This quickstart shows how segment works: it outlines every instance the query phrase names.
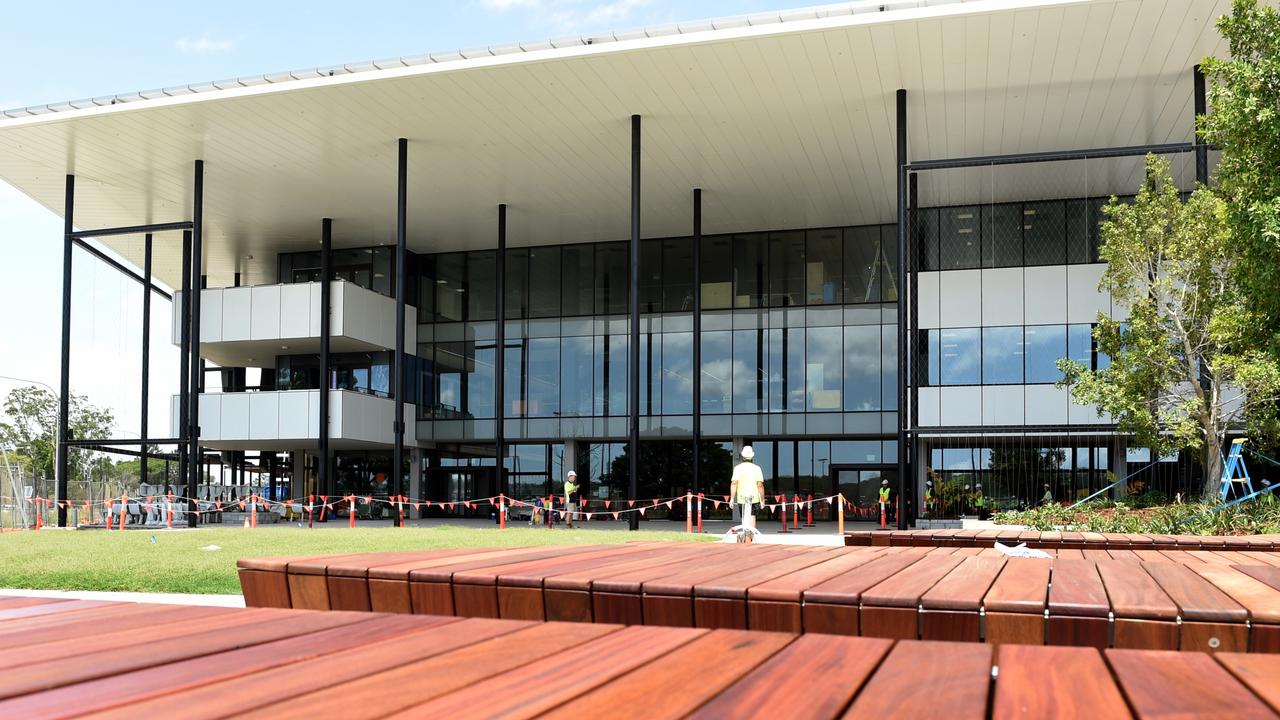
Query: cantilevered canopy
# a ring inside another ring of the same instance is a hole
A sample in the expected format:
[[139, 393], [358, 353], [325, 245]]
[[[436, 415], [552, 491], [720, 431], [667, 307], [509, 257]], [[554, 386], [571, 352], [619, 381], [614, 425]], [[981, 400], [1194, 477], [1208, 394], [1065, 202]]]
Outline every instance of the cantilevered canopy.
[[[492, 247], [497, 203], [508, 203], [511, 246], [627, 238], [629, 115], [643, 115], [643, 232], [648, 238], [689, 233], [691, 187], [704, 187], [704, 232], [889, 222], [894, 216], [893, 91], [908, 90], [910, 157], [920, 159], [1187, 141], [1192, 138], [1192, 67], [1206, 55], [1225, 51], [1212, 23], [1229, 6], [1228, 0], [979, 0], [967, 2], [854, 3], [856, 12], [752, 27], [744, 26], [480, 57], [208, 91], [0, 119], [0, 176], [55, 212], [62, 212], [64, 174], [77, 175], [76, 224], [86, 228], [188, 219], [194, 158], [206, 160], [205, 248], [211, 285], [225, 284], [239, 270], [251, 284], [274, 279], [274, 252], [318, 248], [320, 217], [333, 216], [337, 246], [394, 242], [395, 139], [410, 138], [410, 250], [422, 252]], [[181, 258], [177, 241], [157, 244], [156, 276], [177, 285]], [[141, 260], [141, 238], [122, 237], [108, 243], [133, 261]], [[963, 202], [970, 191], [956, 174], [955, 187], [930, 187], [944, 201]], [[1133, 189], [1127, 177], [1093, 178], [1100, 192]], [[1056, 193], [1048, 182], [1035, 186], [1041, 196]]]

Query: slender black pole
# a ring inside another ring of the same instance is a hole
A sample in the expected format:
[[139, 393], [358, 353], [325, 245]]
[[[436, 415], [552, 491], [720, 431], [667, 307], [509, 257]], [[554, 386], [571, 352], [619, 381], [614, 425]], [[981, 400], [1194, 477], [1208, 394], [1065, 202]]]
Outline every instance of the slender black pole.
[[[919, 427], [918, 408], [919, 384], [916, 380], [918, 369], [912, 367], [918, 354], [915, 350], [916, 335], [914, 330], [918, 327], [917, 288], [917, 249], [918, 227], [917, 223], [918, 195], [918, 174], [913, 172], [908, 175], [908, 236], [905, 257], [907, 265], [904, 274], [908, 281], [907, 293], [899, 288], [898, 297], [908, 300], [908, 323], [905, 331], [899, 337], [908, 339], [905, 356], [909, 360], [899, 371], [907, 374], [906, 382], [908, 389], [909, 411], [905, 420], [909, 431]], [[907, 459], [909, 480], [906, 485], [912, 499], [911, 511], [908, 518], [913, 527], [920, 510], [919, 501], [920, 494], [917, 482], [920, 470], [917, 454], [913, 452]], [[915, 435], [908, 434], [909, 441]]]
[[69, 396], [71, 317], [71, 294], [73, 250], [74, 175], [67, 175], [65, 179], [64, 212], [64, 256], [62, 298], [61, 358], [58, 406], [58, 439], [55, 474], [58, 526], [65, 527], [67, 523], [66, 509], [69, 484], [69, 467], [68, 448], [65, 441], [69, 439]]
[[908, 455], [906, 427], [908, 418], [906, 357], [907, 347], [907, 302], [904, 296], [907, 230], [906, 214], [907, 196], [907, 94], [905, 89], [898, 89], [896, 93], [897, 207], [897, 264], [896, 277], [897, 299], [897, 360], [898, 370], [896, 374], [897, 400], [897, 487], [899, 509], [897, 513], [897, 525], [900, 530], [907, 527], [906, 509], [907, 501], [907, 459]]
[[191, 472], [188, 478], [187, 496], [189, 500], [188, 526], [194, 528], [197, 524], [195, 499], [202, 474], [202, 467], [199, 440], [200, 435], [199, 420], [199, 399], [203, 382], [203, 365], [200, 361], [200, 331], [201, 297], [204, 283], [195, 279], [203, 279], [202, 254], [203, 173], [204, 165], [203, 160], [196, 160], [194, 166], [191, 267], [192, 287], [190, 309], [190, 340], [191, 370], [189, 414], [188, 424], [189, 450], [191, 457]]
[[322, 218], [320, 290], [320, 331], [318, 436], [319, 440], [319, 462], [318, 485], [320, 493], [331, 497], [336, 494], [335, 488], [330, 486], [331, 478], [329, 404], [331, 384], [330, 378], [331, 372], [330, 361], [332, 257], [332, 218]]
[[1207, 114], [1206, 86], [1205, 77], [1200, 66], [1196, 65], [1193, 70], [1194, 86], [1194, 110], [1193, 127], [1195, 148], [1196, 176], [1197, 182], [1203, 185], [1207, 185], [1209, 180], [1208, 159], [1208, 147], [1199, 133], [1194, 131], [1199, 117]]
[[190, 471], [189, 463], [195, 460], [188, 456], [190, 383], [190, 352], [191, 342], [190, 309], [192, 296], [194, 292], [191, 274], [191, 231], [182, 231], [182, 275], [180, 291], [180, 357], [179, 380], [179, 426], [177, 434], [179, 442], [177, 449], [178, 461], [178, 477], [176, 485], [181, 486], [187, 484]]
[[697, 493], [701, 488], [701, 352], [701, 258], [702, 232], [702, 188], [693, 188], [693, 327], [693, 383], [692, 387], [693, 403], [693, 487], [692, 492]]
[[[637, 500], [640, 444], [639, 421], [639, 362], [640, 316], [639, 291], [641, 174], [641, 115], [631, 115], [631, 206], [629, 284], [630, 332], [628, 373], [628, 407], [630, 416], [628, 445], [629, 465], [629, 499]], [[638, 512], [628, 513], [630, 530], [639, 530]]]
[[140, 403], [141, 407], [140, 422], [140, 438], [142, 442], [140, 449], [140, 484], [148, 484], [149, 479], [148, 462], [148, 444], [149, 370], [151, 291], [150, 291], [152, 272], [153, 248], [153, 236], [149, 232], [144, 239], [144, 280], [142, 292], [143, 299], [142, 310], [142, 341]]
[[507, 481], [505, 470], [505, 351], [505, 260], [506, 250], [507, 208], [506, 204], [498, 204], [497, 246], [495, 267], [496, 277], [495, 287], [496, 299], [495, 338], [495, 450], [499, 492], [504, 494], [508, 492]]
[[407, 139], [401, 137], [398, 142], [397, 189], [397, 229], [395, 298], [396, 302], [395, 349], [393, 360], [393, 378], [395, 397], [394, 407], [395, 415], [393, 426], [394, 440], [392, 470], [392, 494], [401, 494], [404, 450], [404, 347], [406, 300], [406, 273], [407, 151]]

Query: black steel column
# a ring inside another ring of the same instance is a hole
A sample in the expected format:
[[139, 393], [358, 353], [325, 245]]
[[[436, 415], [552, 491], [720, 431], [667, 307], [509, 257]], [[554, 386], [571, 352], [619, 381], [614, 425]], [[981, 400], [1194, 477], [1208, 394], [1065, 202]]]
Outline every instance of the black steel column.
[[197, 495], [202, 466], [199, 442], [199, 398], [203, 383], [203, 365], [200, 360], [200, 330], [201, 298], [203, 283], [194, 280], [203, 276], [202, 253], [203, 175], [204, 165], [202, 159], [194, 162], [194, 177], [191, 255], [191, 268], [192, 286], [190, 308], [190, 367], [192, 375], [189, 388], [190, 396], [188, 424], [188, 436], [191, 471], [187, 481], [187, 495], [189, 502], [188, 525], [193, 528], [197, 525], [196, 506], [194, 499]]
[[395, 349], [393, 360], [393, 378], [395, 394], [393, 431], [394, 437], [392, 471], [393, 475], [392, 494], [401, 494], [404, 447], [404, 345], [406, 302], [406, 230], [407, 190], [407, 139], [401, 137], [398, 141], [397, 190], [397, 229], [395, 298], [396, 302]]
[[144, 273], [142, 314], [143, 318], [142, 333], [141, 378], [141, 393], [140, 438], [142, 442], [140, 448], [140, 484], [147, 484], [149, 479], [148, 464], [148, 445], [149, 365], [151, 291], [153, 235], [147, 232], [144, 239]]
[[906, 355], [907, 351], [907, 304], [904, 296], [907, 234], [906, 210], [907, 202], [907, 94], [905, 89], [898, 89], [896, 93], [896, 148], [897, 230], [897, 333], [898, 337], [896, 382], [897, 386], [897, 488], [900, 509], [897, 513], [897, 525], [899, 529], [907, 528], [906, 515], [907, 459], [908, 455], [906, 425], [909, 414], [906, 389], [907, 379]]
[[318, 486], [320, 494], [332, 497], [335, 493], [330, 484], [332, 480], [329, 443], [330, 429], [329, 417], [330, 407], [329, 398], [331, 386], [330, 377], [331, 373], [330, 362], [331, 304], [332, 260], [331, 256], [332, 218], [322, 218], [320, 290], [320, 310], [321, 314], [319, 362], [320, 386], [318, 418], [319, 458]]
[[693, 401], [693, 493], [699, 492], [701, 487], [700, 473], [701, 469], [701, 401], [701, 250], [702, 228], [702, 188], [693, 188], [693, 307], [693, 383], [692, 387]]
[[[639, 349], [640, 327], [639, 292], [641, 172], [641, 115], [631, 115], [631, 202], [629, 287], [630, 334], [628, 372], [628, 408], [630, 417], [628, 445], [629, 465], [629, 480], [628, 497], [633, 500], [637, 499], [640, 445], [639, 420]], [[630, 530], [639, 529], [638, 513], [628, 513]]]
[[60, 380], [58, 403], [58, 443], [56, 453], [56, 498], [59, 502], [57, 517], [59, 527], [65, 527], [67, 523], [66, 502], [68, 498], [69, 478], [69, 463], [67, 442], [69, 429], [69, 393], [71, 318], [71, 294], [73, 250], [74, 175], [67, 175], [65, 179], [64, 212], [64, 254], [62, 302], [61, 355]]
[[182, 231], [182, 268], [181, 291], [179, 307], [180, 319], [179, 415], [177, 436], [180, 441], [177, 448], [178, 464], [178, 478], [174, 485], [181, 487], [187, 484], [190, 471], [189, 463], [194, 460], [188, 456], [187, 440], [189, 436], [190, 364], [190, 329], [190, 303], [194, 291], [191, 274], [191, 231]]
[[[898, 291], [899, 298], [905, 297], [908, 302], [908, 324], [901, 336], [908, 339], [906, 351], [907, 363], [900, 371], [907, 374], [906, 382], [908, 388], [909, 412], [906, 418], [906, 426], [910, 431], [919, 427], [918, 407], [918, 388], [916, 360], [918, 356], [915, 346], [918, 339], [916, 332], [918, 326], [917, 289], [917, 240], [919, 236], [917, 215], [918, 203], [918, 174], [913, 172], [908, 174], [908, 238], [905, 255], [907, 264], [904, 274], [908, 282], [907, 292]], [[921, 473], [916, 452], [912, 452], [907, 459], [908, 477], [907, 488], [912, 501], [911, 511], [908, 518], [913, 528], [920, 511], [918, 478]], [[916, 435], [908, 434], [908, 439], [914, 446]]]
[[505, 454], [505, 269], [507, 210], [506, 204], [498, 204], [497, 249], [495, 267], [496, 275], [495, 290], [496, 294], [495, 357], [495, 450], [499, 492], [504, 494], [508, 492], [507, 479], [504, 466]]
[[1208, 147], [1199, 133], [1195, 131], [1196, 118], [1207, 114], [1206, 87], [1205, 78], [1200, 66], [1196, 65], [1193, 69], [1194, 87], [1194, 111], [1193, 126], [1195, 149], [1196, 175], [1197, 182], [1203, 185], [1207, 185], [1209, 180], [1208, 159]]

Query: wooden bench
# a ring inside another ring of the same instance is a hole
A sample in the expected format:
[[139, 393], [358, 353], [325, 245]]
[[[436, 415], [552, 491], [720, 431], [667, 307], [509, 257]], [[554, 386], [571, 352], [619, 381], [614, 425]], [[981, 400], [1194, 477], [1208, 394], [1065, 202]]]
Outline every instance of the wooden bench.
[[925, 529], [921, 530], [866, 530], [845, 532], [845, 543], [850, 546], [983, 547], [991, 547], [997, 541], [1010, 546], [1025, 543], [1031, 548], [1050, 549], [1107, 550], [1120, 549], [1218, 550], [1280, 552], [1280, 535], [1214, 536], [1102, 533], [1082, 531], [1039, 531], [956, 529]]
[[[1196, 717], [1275, 718], [1280, 707], [1280, 656], [1021, 645], [942, 642], [698, 628], [652, 627], [337, 611], [208, 608], [38, 599], [0, 599], [0, 636], [8, 650], [0, 680], [0, 717], [51, 718], [90, 715], [97, 718], [275, 716], [352, 719], [393, 717], [555, 717], [720, 718], [745, 716], [831, 719], [948, 717], [955, 720], [1039, 717]], [[989, 564], [960, 561], [965, 577], [945, 597], [968, 598], [992, 571]], [[146, 644], [125, 642], [124, 637], [148, 632]]]
[[373, 611], [541, 621], [545, 620], [832, 634], [907, 639], [1090, 646], [1097, 648], [1280, 652], [1280, 556], [1269, 552], [1134, 549], [1047, 549], [1056, 559], [1008, 558], [992, 548], [941, 546], [816, 547], [685, 543], [639, 543], [623, 545], [448, 550], [240, 561], [247, 605], [263, 607]]

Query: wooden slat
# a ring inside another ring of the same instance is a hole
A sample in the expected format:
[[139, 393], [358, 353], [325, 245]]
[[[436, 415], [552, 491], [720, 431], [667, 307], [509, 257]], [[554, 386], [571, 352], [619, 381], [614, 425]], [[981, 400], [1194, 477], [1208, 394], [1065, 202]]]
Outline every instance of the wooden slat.
[[983, 599], [1006, 562], [1003, 558], [989, 558], [967, 557], [920, 598], [921, 613], [920, 618], [921, 638], [927, 640], [949, 640], [977, 642], [981, 639], [980, 612]]
[[867, 563], [879, 557], [879, 549], [869, 549], [843, 552], [832, 558], [816, 565], [765, 582], [750, 588], [747, 593], [749, 624], [751, 629], [799, 633], [803, 630], [801, 602], [804, 592], [851, 569]]
[[1162, 589], [1156, 581], [1144, 572], [1138, 561], [1112, 560], [1097, 563], [1097, 568], [1111, 603], [1114, 614], [1114, 646], [1121, 648], [1139, 648], [1169, 650], [1178, 650], [1178, 606]]
[[[920, 641], [901, 643], [894, 647], [872, 678], [866, 684], [843, 717], [849, 720], [882, 720], [886, 718], [936, 718], [942, 708], [949, 720], [985, 719], [991, 675], [992, 647], [982, 644]], [[921, 692], [924, 678], [938, 678], [946, 681], [928, 684], [928, 692]]]
[[796, 638], [790, 635], [729, 630], [715, 630], [667, 654], [661, 662], [648, 664], [554, 709], [541, 717], [570, 719], [597, 717], [646, 719], [664, 717], [682, 717], [714, 698], [744, 675], [782, 650]]
[[983, 599], [983, 604], [986, 617], [986, 642], [993, 643], [1043, 644], [1045, 637], [1045, 625], [1044, 614], [1046, 608], [1050, 573], [1053, 561], [1034, 558], [1012, 558], [1004, 566]]
[[598, 580], [634, 572], [653, 567], [656, 563], [680, 565], [686, 558], [714, 556], [700, 547], [682, 544], [673, 545], [656, 548], [651, 552], [635, 556], [624, 562], [612, 563], [605, 567], [580, 569], [548, 576], [544, 581], [544, 602], [548, 620], [590, 622], [596, 619], [593, 607], [593, 584]]
[[1104, 718], [1122, 720], [1131, 716], [1122, 694], [1113, 681], [1100, 653], [1094, 648], [1005, 644], [997, 650], [998, 675], [991, 713], [992, 720], [1022, 720], [1028, 718]]
[[1115, 649], [1106, 651], [1106, 658], [1137, 718], [1170, 718], [1179, 717], [1211, 720], [1216, 718], [1245, 720], [1276, 717], [1265, 704], [1209, 656], [1204, 654], [1166, 651], [1143, 651]]
[[813, 634], [802, 636], [694, 712], [691, 717], [705, 719], [750, 716], [758, 717], [833, 718], [849, 704], [892, 646], [893, 642], [885, 639], [842, 637]]
[[803, 624], [806, 632], [854, 635], [860, 634], [858, 606], [863, 592], [922, 559], [917, 555], [904, 553], [900, 554], [886, 554], [868, 563], [860, 565], [803, 592]]
[[1273, 711], [1280, 712], [1280, 657], [1273, 655], [1248, 655], [1240, 653], [1217, 653], [1213, 657], [1237, 679], [1271, 707]]
[[792, 556], [796, 553], [797, 547], [757, 545], [725, 557], [720, 561], [712, 563], [691, 562], [677, 572], [647, 581], [642, 584], [644, 623], [650, 625], [666, 625], [684, 627], [694, 627], [694, 589], [697, 585]]
[[1245, 624], [1249, 613], [1226, 594], [1184, 564], [1146, 563], [1143, 567], [1179, 607], [1181, 619], [1180, 648], [1186, 650], [1245, 652], [1248, 648], [1248, 633]]
[[863, 592], [861, 599], [862, 606], [859, 616], [860, 634], [865, 636], [907, 639], [917, 639], [919, 624], [918, 612], [921, 597], [939, 581], [963, 562], [964, 558], [947, 556], [940, 558], [928, 557], [906, 568]]
[[1110, 605], [1095, 563], [1085, 560], [1061, 559], [1055, 560], [1052, 568], [1048, 607], [1049, 611], [1046, 639], [1049, 644], [1064, 645], [1088, 645], [1106, 649], [1110, 640], [1110, 630], [1108, 617]]
[[697, 627], [743, 629], [749, 628], [747, 596], [752, 587], [818, 564], [834, 556], [831, 548], [821, 547], [794, 553], [770, 563], [757, 565], [741, 571], [700, 583], [694, 587], [694, 620]]

